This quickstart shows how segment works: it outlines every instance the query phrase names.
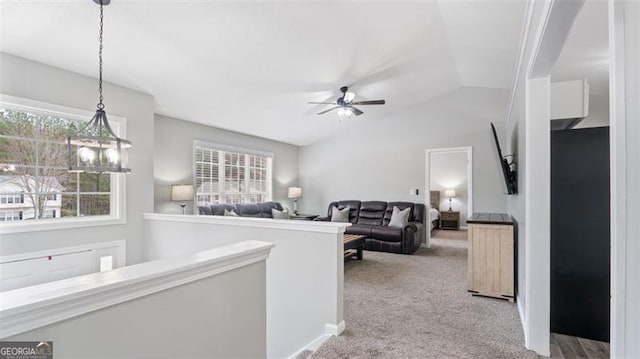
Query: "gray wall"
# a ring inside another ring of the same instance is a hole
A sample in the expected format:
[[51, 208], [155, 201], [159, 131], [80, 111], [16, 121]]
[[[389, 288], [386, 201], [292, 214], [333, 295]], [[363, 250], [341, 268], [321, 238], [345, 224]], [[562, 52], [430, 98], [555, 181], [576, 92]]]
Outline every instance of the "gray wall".
[[[153, 131], [154, 124], [153, 120], [154, 102], [153, 96], [105, 82], [104, 91], [106, 110], [108, 114], [127, 118], [127, 139], [133, 142], [133, 146], [129, 153], [129, 165], [133, 172], [126, 177], [126, 224], [63, 230], [44, 231], [2, 235], [0, 241], [0, 252], [5, 255], [120, 239], [127, 239], [127, 263], [132, 264], [142, 260], [143, 217], [141, 213], [153, 211], [153, 190], [149, 185], [153, 180], [153, 137], [148, 135]], [[97, 100], [97, 83], [96, 79], [0, 52], [0, 93], [83, 110], [94, 111]]]
[[[170, 202], [170, 185], [182, 183], [189, 184], [193, 182], [193, 140], [201, 140], [221, 144], [273, 153], [273, 199], [280, 202], [286, 207], [292, 208], [293, 204], [287, 197], [287, 190], [289, 186], [296, 186], [298, 181], [298, 147], [296, 146], [230, 131], [189, 122], [160, 115], [155, 115], [154, 137], [155, 141], [154, 160], [155, 213], [183, 213], [178, 203]], [[193, 213], [193, 202], [187, 202], [186, 213]]]
[[439, 211], [447, 211], [449, 208], [449, 199], [445, 196], [446, 189], [454, 189], [456, 193], [456, 197], [451, 199], [451, 205], [452, 211], [460, 211], [460, 226], [466, 226], [468, 215], [468, 167], [467, 152], [436, 152], [431, 154], [430, 163], [430, 191], [440, 191], [440, 196]]
[[[504, 90], [473, 88], [461, 88], [432, 100], [406, 109], [383, 119], [369, 120], [365, 117], [356, 119], [361, 125], [322, 142], [300, 148], [299, 157], [300, 184], [305, 194], [300, 201], [301, 212], [326, 214], [328, 203], [334, 200], [358, 199], [363, 200], [398, 200], [427, 203], [429, 193], [425, 189], [425, 149], [468, 146], [473, 146], [473, 193], [474, 211], [504, 212], [506, 208], [504, 192], [505, 188], [491, 136], [489, 122], [494, 122], [501, 126], [506, 106], [508, 93]], [[410, 189], [420, 189], [419, 196], [410, 195]]]

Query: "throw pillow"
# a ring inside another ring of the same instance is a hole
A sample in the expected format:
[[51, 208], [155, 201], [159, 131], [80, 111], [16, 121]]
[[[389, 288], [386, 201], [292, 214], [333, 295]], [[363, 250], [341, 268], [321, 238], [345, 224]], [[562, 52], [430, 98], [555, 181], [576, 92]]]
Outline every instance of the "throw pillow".
[[274, 208], [272, 208], [272, 215], [273, 219], [283, 219], [288, 220], [290, 219], [290, 215], [288, 209], [283, 209], [285, 210], [280, 211]]
[[239, 216], [233, 209], [231, 210], [225, 209], [224, 212], [224, 216], [226, 216], [239, 217]]
[[348, 206], [340, 210], [338, 207], [333, 207], [331, 214], [331, 222], [349, 222], [349, 208]]
[[408, 222], [409, 217], [410, 213], [410, 209], [409, 207], [401, 211], [398, 207], [394, 206], [393, 208], [392, 215], [390, 221], [388, 225], [390, 227], [394, 227], [401, 228], [405, 226]]

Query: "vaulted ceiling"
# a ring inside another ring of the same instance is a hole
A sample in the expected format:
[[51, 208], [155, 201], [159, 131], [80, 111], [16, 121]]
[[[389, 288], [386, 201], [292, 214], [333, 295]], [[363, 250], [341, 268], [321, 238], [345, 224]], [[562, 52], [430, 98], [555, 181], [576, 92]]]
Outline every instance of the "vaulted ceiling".
[[[510, 89], [518, 50], [525, 5], [525, 0], [363, 1], [168, 1], [114, 0], [105, 10], [105, 80], [151, 94], [156, 98], [156, 113], [299, 145], [307, 145], [341, 131], [335, 112], [318, 117], [315, 113], [327, 107], [308, 105], [308, 101], [335, 100], [340, 86], [349, 85], [360, 100], [385, 98], [388, 105], [361, 107], [365, 114], [352, 120], [364, 123], [465, 86]], [[0, 0], [0, 51], [19, 56], [90, 76], [96, 77], [97, 25], [98, 8], [91, 0], [41, 1]]]

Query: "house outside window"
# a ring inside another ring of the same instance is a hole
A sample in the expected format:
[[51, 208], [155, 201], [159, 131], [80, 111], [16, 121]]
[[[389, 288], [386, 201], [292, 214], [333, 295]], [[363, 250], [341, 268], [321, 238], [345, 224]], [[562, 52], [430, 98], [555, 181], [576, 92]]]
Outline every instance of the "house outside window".
[[273, 155], [269, 153], [208, 143], [197, 140], [194, 144], [194, 177], [196, 192], [196, 201], [198, 205], [226, 203], [254, 203], [272, 201], [272, 169]]
[[[124, 189], [124, 180], [115, 175], [107, 174], [68, 172], [68, 163], [67, 136], [79, 130], [91, 118], [92, 113], [68, 108], [0, 95], [0, 218], [4, 218], [4, 222], [13, 221], [24, 221], [26, 227], [22, 229], [14, 226], [8, 227], [0, 226], [0, 233], [9, 228], [8, 233], [53, 228], [68, 228], [95, 224], [86, 219], [105, 222], [110, 220], [122, 223], [123, 204], [119, 199]], [[116, 133], [121, 132], [121, 119], [115, 117], [110, 121]], [[38, 222], [61, 223], [56, 227], [38, 227]], [[20, 212], [19, 216], [6, 214]]]

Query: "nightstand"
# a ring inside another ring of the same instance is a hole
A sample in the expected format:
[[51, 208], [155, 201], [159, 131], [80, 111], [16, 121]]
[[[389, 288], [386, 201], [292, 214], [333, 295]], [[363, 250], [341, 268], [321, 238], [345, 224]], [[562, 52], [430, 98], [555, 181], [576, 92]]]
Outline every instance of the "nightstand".
[[456, 211], [442, 211], [440, 217], [441, 229], [446, 230], [459, 230], [460, 224], [460, 212]]

